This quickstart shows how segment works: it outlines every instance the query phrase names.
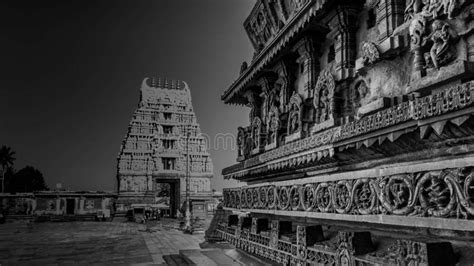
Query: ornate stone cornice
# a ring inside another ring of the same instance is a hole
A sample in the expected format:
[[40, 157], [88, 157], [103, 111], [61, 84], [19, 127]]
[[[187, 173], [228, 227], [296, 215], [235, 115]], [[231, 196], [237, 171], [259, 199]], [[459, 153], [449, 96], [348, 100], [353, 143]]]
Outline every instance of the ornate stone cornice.
[[[308, 0], [291, 19], [259, 53], [254, 59], [250, 65], [240, 76], [224, 93], [221, 97], [223, 101], [227, 103], [231, 102], [235, 94], [239, 92], [250, 83], [254, 77], [280, 52], [297, 33], [301, 31], [318, 12], [323, 9], [328, 0]], [[237, 100], [233, 103], [244, 104], [246, 103]]]
[[[469, 118], [472, 112], [468, 108], [466, 112], [460, 111], [472, 106], [474, 102], [474, 80], [463, 84], [440, 90], [430, 95], [398, 104], [357, 120], [313, 134], [303, 139], [288, 143], [282, 146], [255, 156], [244, 161], [239, 164], [223, 169], [222, 173], [226, 178], [243, 177], [248, 172], [250, 168], [265, 164], [263, 167], [269, 167], [269, 165], [286, 165], [285, 161], [292, 162], [311, 162], [328, 156], [332, 157], [335, 153], [334, 146], [344, 147], [346, 145], [354, 144], [358, 147], [364, 146], [368, 147], [377, 142], [381, 144], [387, 138], [393, 142], [402, 135], [411, 132], [404, 129], [400, 131], [388, 131], [383, 135], [378, 134], [366, 139], [362, 136], [368, 136], [374, 132], [388, 129], [393, 126], [409, 122], [417, 121], [413, 126], [420, 128], [420, 138], [424, 137], [430, 127], [440, 136], [447, 121], [459, 126]], [[450, 113], [457, 114], [452, 117], [443, 117]], [[363, 138], [357, 139], [360, 135]]]

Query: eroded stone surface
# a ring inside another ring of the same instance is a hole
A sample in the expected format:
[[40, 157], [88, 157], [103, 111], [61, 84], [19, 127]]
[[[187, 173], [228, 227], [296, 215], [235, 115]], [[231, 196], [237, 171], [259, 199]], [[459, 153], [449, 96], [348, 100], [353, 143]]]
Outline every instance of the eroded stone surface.
[[147, 227], [141, 224], [113, 221], [115, 222], [81, 222], [59, 223], [34, 223], [31, 227], [23, 222], [0, 224], [0, 264], [9, 264], [30, 263], [37, 264], [62, 264], [69, 263], [76, 264], [97, 263], [109, 265], [114, 264], [160, 264], [164, 263], [162, 256], [169, 254], [178, 254], [180, 249], [199, 249], [199, 243], [204, 241], [204, 234], [189, 235], [172, 228], [172, 223], [158, 224], [152, 224]]

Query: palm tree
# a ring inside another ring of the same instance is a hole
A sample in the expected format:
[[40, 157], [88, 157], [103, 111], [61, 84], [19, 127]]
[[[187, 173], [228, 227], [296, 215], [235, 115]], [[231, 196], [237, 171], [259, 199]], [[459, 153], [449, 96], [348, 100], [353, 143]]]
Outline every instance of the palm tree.
[[12, 166], [15, 159], [13, 156], [14, 156], [15, 152], [12, 151], [11, 148], [4, 145], [0, 148], [0, 164], [2, 167], [2, 193], [6, 190], [4, 189], [5, 181], [5, 174], [7, 169]]

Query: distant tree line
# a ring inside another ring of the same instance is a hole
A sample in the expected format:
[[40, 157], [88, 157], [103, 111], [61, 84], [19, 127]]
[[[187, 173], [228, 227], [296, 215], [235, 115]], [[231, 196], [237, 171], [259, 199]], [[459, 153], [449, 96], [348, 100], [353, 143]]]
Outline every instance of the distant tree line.
[[0, 156], [1, 176], [2, 180], [1, 185], [1, 192], [11, 193], [24, 192], [29, 192], [45, 190], [49, 189], [44, 180], [43, 174], [37, 169], [31, 166], [27, 166], [17, 171], [14, 169], [15, 153], [11, 148], [4, 145], [0, 149]]

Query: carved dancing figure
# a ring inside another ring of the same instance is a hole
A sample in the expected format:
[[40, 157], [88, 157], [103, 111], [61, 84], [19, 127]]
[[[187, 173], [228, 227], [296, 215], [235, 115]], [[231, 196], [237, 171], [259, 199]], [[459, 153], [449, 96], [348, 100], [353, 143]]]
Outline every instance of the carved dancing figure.
[[327, 118], [329, 111], [329, 97], [328, 99], [329, 92], [327, 87], [324, 87], [324, 88], [321, 92], [319, 104], [320, 112], [319, 122], [322, 122], [327, 120]]
[[453, 56], [453, 52], [450, 46], [450, 42], [452, 38], [449, 29], [449, 24], [445, 22], [439, 20], [435, 20], [432, 25], [433, 30], [431, 36], [431, 40], [433, 41], [433, 45], [430, 50], [430, 56], [432, 61], [435, 68], [439, 69], [440, 65], [444, 64], [450, 60]]
[[238, 155], [239, 157], [244, 155], [245, 143], [245, 134], [243, 128], [239, 128], [238, 131], [237, 141], [238, 151]]
[[253, 139], [253, 149], [255, 149], [259, 147], [259, 131], [260, 131], [258, 126], [254, 126], [253, 129], [253, 135], [252, 133]]
[[[424, 16], [428, 17], [431, 16], [433, 20], [434, 19], [435, 19], [442, 15], [446, 14], [448, 17], [448, 19], [452, 19], [453, 17], [454, 12], [458, 5], [458, 0], [423, 0], [423, 4], [424, 4], [422, 12]], [[413, 13], [417, 13], [416, 11]]]
[[298, 117], [299, 117], [298, 113], [294, 112], [291, 117], [290, 128], [290, 134], [294, 133], [298, 131], [299, 127]]

